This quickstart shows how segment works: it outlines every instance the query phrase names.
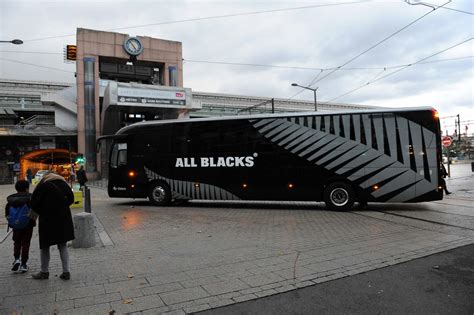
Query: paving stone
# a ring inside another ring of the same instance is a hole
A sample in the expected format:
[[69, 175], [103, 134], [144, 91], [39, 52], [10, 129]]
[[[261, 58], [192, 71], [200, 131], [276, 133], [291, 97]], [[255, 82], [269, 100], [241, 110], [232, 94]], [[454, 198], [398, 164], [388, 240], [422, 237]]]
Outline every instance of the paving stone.
[[234, 301], [238, 303], [250, 300], [256, 299], [259, 297], [255, 294], [248, 294], [246, 295], [242, 295], [234, 298]]
[[71, 299], [75, 299], [85, 297], [105, 294], [104, 286], [102, 285], [97, 285], [95, 286], [87, 287], [73, 288], [57, 292], [56, 297], [56, 301], [59, 301]]
[[143, 279], [133, 279], [105, 284], [103, 286], [104, 288], [106, 293], [110, 293], [129, 290], [138, 289], [142, 288], [149, 287], [148, 281], [146, 279], [142, 278]]
[[[123, 299], [130, 298], [135, 298], [139, 297], [144, 296], [144, 295], [141, 289], [131, 289], [127, 290], [122, 290], [119, 292]], [[149, 294], [152, 295], [154, 294]]]
[[282, 286], [281, 282], [276, 282], [278, 283], [267, 284], [269, 285], [264, 285], [260, 287], [262, 291], [263, 291], [276, 288]]
[[6, 297], [3, 301], [4, 305], [22, 306], [33, 305], [39, 305], [42, 303], [54, 302], [55, 300], [56, 294], [54, 293], [37, 293], [39, 294], [21, 295], [10, 297]]
[[74, 315], [96, 314], [98, 315], [101, 314], [109, 314], [109, 312], [113, 309], [110, 304], [111, 303], [104, 303], [100, 304], [96, 304], [91, 306], [87, 306], [78, 308], [70, 309], [63, 313]]
[[193, 287], [203, 285], [220, 282], [222, 281], [219, 277], [215, 276], [209, 276], [211, 277], [207, 277], [190, 280], [180, 281], [180, 284], [185, 288]]
[[279, 292], [273, 289], [269, 289], [271, 290], [259, 291], [261, 292], [256, 292], [255, 295], [259, 297], [263, 297], [273, 295], [278, 293]]
[[[198, 300], [193, 300], [194, 301], [189, 301], [175, 304], [171, 305], [168, 305], [167, 308], [169, 311], [176, 310], [184, 309], [185, 308], [195, 306], [199, 304], [196, 302], [194, 302]], [[201, 299], [197, 299], [199, 300]]]
[[212, 297], [208, 297], [194, 300], [193, 302], [200, 305], [201, 304], [207, 304], [219, 301], [219, 297], [215, 296], [210, 296]]
[[287, 285], [280, 287], [276, 287], [275, 290], [280, 293], [281, 293], [294, 290], [296, 289], [296, 287], [292, 285]]
[[153, 308], [141, 311], [140, 314], [143, 315], [149, 315], [164, 314], [168, 314], [173, 312], [177, 310], [173, 310], [168, 306], [163, 306], [161, 307]]
[[207, 304], [200, 304], [202, 305], [191, 306], [193, 307], [188, 307], [184, 308], [185, 313], [190, 314], [188, 313], [193, 313], [209, 309], [211, 307]]
[[182, 302], [193, 300], [209, 296], [209, 294], [200, 287], [195, 287], [173, 291], [172, 292], [160, 293], [160, 296], [164, 302], [168, 305], [175, 304]]
[[144, 296], [149, 295], [166, 292], [179, 290], [184, 288], [183, 287], [180, 283], [166, 283], [168, 284], [164, 284], [153, 286], [147, 287], [140, 289]]
[[118, 313], [127, 313], [140, 311], [159, 307], [164, 306], [164, 304], [160, 297], [156, 294], [157, 295], [151, 295], [140, 297], [130, 299], [132, 303], [125, 304], [123, 300], [110, 303], [113, 309]]
[[171, 283], [188, 280], [191, 280], [191, 277], [184, 272], [176, 272], [178, 273], [162, 275], [148, 276], [146, 277], [151, 286], [156, 285]]
[[97, 304], [101, 304], [109, 302], [121, 300], [122, 298], [121, 294], [119, 293], [112, 293], [110, 294], [98, 295], [87, 297], [74, 299], [74, 307], [78, 308], [79, 307], [87, 306]]
[[[180, 309], [181, 310], [176, 310], [168, 312], [162, 313], [162, 315], [185, 315], [186, 313], [185, 311]], [[158, 314], [156, 313], [150, 313], [150, 315], [153, 314]]]
[[242, 290], [239, 291], [240, 294], [245, 295], [257, 292], [262, 291], [262, 288], [258, 287], [253, 287], [255, 288], [251, 288]]
[[[52, 314], [55, 312], [60, 312], [60, 310], [66, 311], [67, 310], [68, 311], [74, 308], [74, 304], [73, 300], [66, 300], [68, 301], [64, 301], [49, 303], [39, 303], [36, 305], [30, 305], [24, 306], [21, 313], [26, 314], [45, 314], [49, 313]], [[1, 311], [0, 314], [2, 314]]]
[[238, 279], [234, 280], [232, 280], [228, 281], [215, 283], [201, 286], [208, 292], [212, 295], [216, 295], [230, 292], [237, 291], [248, 288], [250, 287], [247, 284], [243, 282]]
[[278, 282], [286, 280], [285, 279], [277, 275], [272, 273], [267, 273], [269, 274], [256, 275], [251, 277], [247, 277], [242, 279], [241, 280], [246, 283], [250, 286], [252, 287], [261, 286], [268, 284]]
[[216, 308], [225, 306], [235, 304], [236, 302], [234, 300], [230, 299], [222, 299], [217, 302], [213, 303], [209, 303], [210, 307], [212, 308]]

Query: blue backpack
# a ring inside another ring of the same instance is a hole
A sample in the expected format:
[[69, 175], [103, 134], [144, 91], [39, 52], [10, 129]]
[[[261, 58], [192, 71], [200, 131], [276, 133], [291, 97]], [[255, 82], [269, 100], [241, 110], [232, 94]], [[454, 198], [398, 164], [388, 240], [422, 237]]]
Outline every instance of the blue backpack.
[[22, 204], [24, 205], [16, 206], [10, 206], [9, 210], [8, 223], [9, 226], [16, 230], [24, 229], [28, 224], [30, 220], [29, 213], [30, 213], [30, 209], [28, 205], [26, 204]]

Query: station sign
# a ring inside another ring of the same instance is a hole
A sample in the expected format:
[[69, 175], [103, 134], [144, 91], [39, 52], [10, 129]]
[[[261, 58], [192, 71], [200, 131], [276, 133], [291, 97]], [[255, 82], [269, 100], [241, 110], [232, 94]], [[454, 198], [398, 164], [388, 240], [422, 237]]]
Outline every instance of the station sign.
[[164, 90], [140, 89], [134, 88], [118, 87], [117, 95], [117, 99], [118, 103], [132, 103], [136, 105], [171, 105], [186, 106], [186, 94], [184, 90], [182, 91], [176, 90], [172, 91]]
[[442, 139], [442, 143], [443, 147], [447, 148], [448, 147], [452, 144], [453, 139], [449, 136], [444, 136]]

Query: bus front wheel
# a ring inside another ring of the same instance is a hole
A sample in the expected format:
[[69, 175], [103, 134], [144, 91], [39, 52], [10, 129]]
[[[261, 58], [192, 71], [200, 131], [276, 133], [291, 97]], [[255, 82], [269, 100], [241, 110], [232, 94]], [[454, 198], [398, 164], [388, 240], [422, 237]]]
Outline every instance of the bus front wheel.
[[148, 196], [150, 201], [153, 205], [160, 206], [165, 206], [170, 204], [171, 200], [171, 191], [169, 186], [166, 182], [160, 181], [156, 181], [158, 182], [153, 182], [150, 186]]
[[352, 206], [354, 202], [354, 197], [355, 195], [354, 190], [351, 185], [343, 182], [336, 182], [328, 185], [324, 192], [324, 200], [328, 208], [332, 210], [341, 211], [345, 211], [349, 210]]

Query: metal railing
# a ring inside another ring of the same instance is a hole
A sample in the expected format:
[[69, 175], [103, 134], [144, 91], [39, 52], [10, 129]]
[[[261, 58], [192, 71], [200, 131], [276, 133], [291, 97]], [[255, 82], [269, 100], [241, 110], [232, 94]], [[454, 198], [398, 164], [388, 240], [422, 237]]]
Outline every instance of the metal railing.
[[20, 126], [41, 125], [54, 125], [55, 121], [54, 116], [50, 115], [34, 115], [30, 117], [21, 121], [20, 123], [16, 124], [16, 126]]

